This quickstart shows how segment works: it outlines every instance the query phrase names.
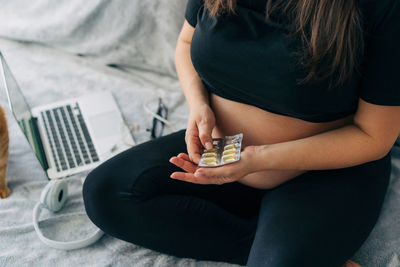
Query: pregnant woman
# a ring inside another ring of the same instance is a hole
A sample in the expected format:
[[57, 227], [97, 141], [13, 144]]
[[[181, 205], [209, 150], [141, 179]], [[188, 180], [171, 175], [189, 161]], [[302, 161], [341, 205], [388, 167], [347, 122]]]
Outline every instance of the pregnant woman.
[[[376, 223], [388, 185], [391, 167], [390, 150], [400, 132], [400, 92], [399, 69], [400, 55], [399, 42], [395, 40], [400, 30], [400, 0], [189, 0], [186, 7], [185, 20], [177, 44], [175, 57], [177, 73], [190, 110], [188, 128], [136, 146], [112, 158], [91, 172], [84, 183], [83, 191], [86, 210], [91, 220], [107, 234], [138, 245], [175, 256], [214, 261], [221, 261], [251, 266], [283, 267], [290, 266], [341, 266], [361, 247]], [[201, 149], [208, 148], [213, 138], [240, 133], [244, 135], [241, 158], [238, 162], [214, 168], [198, 167]]]

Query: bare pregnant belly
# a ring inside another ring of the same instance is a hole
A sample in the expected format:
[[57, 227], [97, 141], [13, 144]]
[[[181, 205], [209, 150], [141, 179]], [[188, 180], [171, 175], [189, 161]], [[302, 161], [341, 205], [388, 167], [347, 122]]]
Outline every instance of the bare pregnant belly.
[[[223, 98], [211, 93], [210, 96], [210, 104], [215, 114], [216, 120], [216, 126], [213, 130], [212, 134], [213, 138], [243, 133], [243, 147], [250, 145], [260, 145], [277, 143], [304, 138], [313, 135], [349, 124], [353, 121], [353, 115], [334, 121], [319, 123], [314, 123], [291, 117], [272, 113], [250, 105], [233, 101]], [[254, 187], [265, 188], [271, 188], [296, 176], [305, 172], [296, 170], [287, 170], [283, 171], [265, 171], [251, 174], [238, 181]]]

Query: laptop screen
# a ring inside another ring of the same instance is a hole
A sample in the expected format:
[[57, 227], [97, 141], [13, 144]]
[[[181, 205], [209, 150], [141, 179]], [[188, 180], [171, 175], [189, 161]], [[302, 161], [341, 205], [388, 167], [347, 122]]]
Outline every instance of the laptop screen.
[[6, 94], [7, 92], [10, 108], [18, 122], [22, 120], [28, 120], [32, 117], [30, 111], [30, 109], [21, 92], [3, 56], [0, 51], [0, 56], [2, 72], [2, 82], [1, 86], [5, 88]]
[[43, 168], [45, 166], [43, 160], [44, 160], [40, 150], [38, 146], [38, 142], [34, 128], [34, 121], [30, 111], [30, 108], [25, 99], [20, 89], [7, 64], [1, 52], [0, 53], [0, 62], [1, 60], [0, 69], [0, 87], [4, 87], [4, 89], [7, 95], [11, 110], [19, 125], [39, 160]]

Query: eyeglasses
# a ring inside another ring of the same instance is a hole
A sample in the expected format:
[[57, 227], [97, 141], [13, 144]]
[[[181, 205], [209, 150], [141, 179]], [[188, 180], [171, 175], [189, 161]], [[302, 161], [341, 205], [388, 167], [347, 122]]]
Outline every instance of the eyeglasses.
[[[152, 126], [152, 128], [146, 130], [151, 131], [151, 139], [154, 139], [162, 136], [165, 125], [165, 123], [161, 120], [155, 116], [154, 115]], [[167, 120], [168, 110], [168, 109], [163, 103], [161, 98], [159, 98], [158, 104], [158, 108], [156, 114], [163, 119]]]

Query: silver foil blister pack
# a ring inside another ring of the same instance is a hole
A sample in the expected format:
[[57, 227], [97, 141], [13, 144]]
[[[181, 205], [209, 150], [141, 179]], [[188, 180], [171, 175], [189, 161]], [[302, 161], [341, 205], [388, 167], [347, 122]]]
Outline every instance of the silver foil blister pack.
[[198, 166], [205, 167], [215, 167], [220, 166], [238, 161], [240, 158], [241, 146], [243, 137], [242, 133], [232, 136], [226, 136], [223, 138], [213, 138], [213, 149], [202, 149], [201, 157]]

